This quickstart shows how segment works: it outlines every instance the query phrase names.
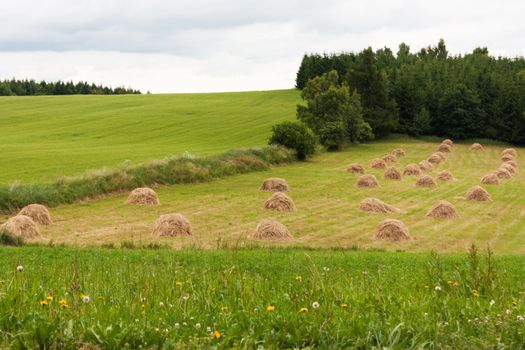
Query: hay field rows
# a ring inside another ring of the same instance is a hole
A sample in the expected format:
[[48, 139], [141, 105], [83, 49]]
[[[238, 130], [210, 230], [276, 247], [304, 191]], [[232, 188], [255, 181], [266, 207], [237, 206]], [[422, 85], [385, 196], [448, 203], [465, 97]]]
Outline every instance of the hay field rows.
[[56, 96], [0, 97], [0, 121], [1, 129], [0, 144], [0, 185], [20, 181], [25, 183], [48, 181], [64, 175], [76, 175], [90, 169], [98, 169], [104, 167], [114, 167], [125, 161], [140, 162], [188, 152], [195, 154], [213, 154], [232, 149], [264, 145], [270, 133], [271, 126], [279, 121], [295, 118], [295, 105], [299, 100], [299, 92], [295, 90], [206, 94], [127, 95], [111, 96]]
[[[417, 251], [464, 251], [471, 243], [488, 244], [498, 253], [523, 253], [525, 249], [525, 176], [523, 172], [497, 186], [485, 186], [493, 198], [493, 202], [471, 202], [463, 198], [470, 187], [479, 184], [481, 177], [499, 166], [501, 151], [506, 147], [497, 145], [486, 145], [483, 152], [469, 151], [469, 144], [456, 144], [447, 161], [436, 167], [431, 174], [435, 176], [439, 170], [449, 169], [457, 180], [449, 182], [438, 181], [437, 189], [415, 188], [415, 177], [404, 177], [402, 181], [384, 180], [381, 170], [369, 169], [369, 161], [401, 146], [408, 154], [397, 163], [399, 167], [425, 159], [437, 149], [438, 143], [408, 139], [396, 139], [357, 146], [342, 152], [319, 154], [309, 162], [291, 164], [268, 171], [235, 176], [208, 183], [183, 185], [156, 189], [161, 201], [160, 207], [125, 206], [126, 194], [95, 201], [54, 208], [52, 212], [56, 223], [42, 229], [45, 239], [74, 246], [102, 245], [112, 243], [118, 246], [127, 240], [138, 244], [159, 243], [177, 247], [193, 247], [212, 248], [225, 245], [234, 246], [254, 244], [247, 238], [261, 219], [271, 217], [285, 224], [296, 238], [292, 242], [282, 243], [270, 242], [266, 245], [288, 245], [308, 247], [350, 247], [354, 246]], [[284, 177], [291, 186], [290, 194], [298, 209], [295, 213], [280, 213], [265, 211], [262, 206], [271, 193], [258, 191], [260, 184], [266, 177]], [[150, 234], [159, 215], [173, 212], [183, 213], [192, 223], [195, 235], [190, 238], [155, 238]], [[415, 240], [403, 242], [380, 242], [371, 239], [377, 224], [387, 217], [400, 219], [406, 224]], [[407, 212], [403, 214], [371, 214], [358, 211], [359, 202], [367, 197], [376, 197]], [[357, 175], [345, 172], [347, 165], [356, 162], [366, 165], [367, 171], [378, 178], [381, 187], [376, 189], [359, 189], [355, 187]], [[449, 200], [459, 211], [460, 219], [446, 220], [424, 218], [426, 212], [437, 200]], [[518, 162], [522, 165], [525, 154], [522, 149], [518, 149]]]

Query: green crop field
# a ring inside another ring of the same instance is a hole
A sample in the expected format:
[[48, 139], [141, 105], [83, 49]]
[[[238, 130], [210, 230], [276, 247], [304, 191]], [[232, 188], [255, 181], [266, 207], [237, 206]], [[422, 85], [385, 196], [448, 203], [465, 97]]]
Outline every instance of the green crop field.
[[125, 161], [140, 162], [188, 152], [195, 154], [210, 154], [236, 148], [264, 145], [270, 133], [272, 125], [280, 121], [295, 118], [295, 106], [299, 101], [299, 92], [295, 90], [261, 92], [202, 94], [133, 95], [111, 96], [47, 96], [25, 97], [0, 97], [0, 123], [2, 130], [0, 141], [0, 183], [49, 181], [64, 175], [75, 175], [90, 169], [115, 166]]

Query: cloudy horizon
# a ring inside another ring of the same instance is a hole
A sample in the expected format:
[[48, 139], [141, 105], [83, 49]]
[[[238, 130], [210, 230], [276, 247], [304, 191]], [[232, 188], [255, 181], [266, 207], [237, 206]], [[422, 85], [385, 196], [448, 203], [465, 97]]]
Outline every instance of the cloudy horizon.
[[354, 1], [330, 0], [320, 3], [313, 1], [235, 1], [213, 0], [175, 1], [162, 0], [125, 2], [92, 0], [73, 4], [64, 0], [33, 1], [24, 0], [5, 4], [0, 16], [4, 29], [0, 34], [0, 79], [73, 80], [115, 86], [126, 86], [156, 93], [263, 90], [292, 88], [303, 53], [320, 52], [359, 51], [371, 45], [375, 49], [387, 46], [395, 52], [401, 42], [407, 43], [413, 52], [429, 45], [434, 45], [443, 37], [451, 54], [469, 53], [476, 47], [488, 47], [490, 54], [514, 57], [525, 55], [522, 36], [525, 32], [525, 22], [520, 18], [525, 11], [525, 5], [515, 0], [492, 2], [446, 0], [436, 4], [414, 1]]

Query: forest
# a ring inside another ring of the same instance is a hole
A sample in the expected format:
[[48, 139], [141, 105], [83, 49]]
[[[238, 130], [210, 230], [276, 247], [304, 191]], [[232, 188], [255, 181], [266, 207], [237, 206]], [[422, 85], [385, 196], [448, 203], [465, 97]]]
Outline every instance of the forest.
[[142, 92], [130, 88], [120, 87], [116, 87], [114, 88], [101, 85], [91, 84], [82, 81], [75, 83], [70, 81], [66, 82], [61, 81], [51, 82], [42, 81], [38, 82], [34, 80], [22, 80], [13, 79], [0, 81], [0, 96], [20, 96], [43, 95], [75, 95], [80, 94], [85, 95], [92, 94], [103, 95], [126, 94], [139, 94]]
[[[310, 81], [310, 89], [316, 91], [324, 82], [337, 78], [337, 87], [332, 83], [324, 86], [348, 89], [349, 95], [358, 94], [364, 121], [370, 126], [375, 137], [380, 137], [393, 132], [414, 135], [435, 135], [451, 137], [457, 139], [486, 138], [525, 145], [525, 59], [521, 57], [510, 58], [491, 56], [487, 48], [477, 48], [465, 55], [450, 55], [442, 38], [436, 46], [428, 46], [413, 54], [405, 43], [400, 44], [396, 53], [387, 47], [375, 51], [369, 47], [357, 53], [347, 52], [335, 54], [307, 54], [303, 57], [296, 79], [296, 88], [303, 90], [303, 99], [310, 100], [308, 108], [313, 109], [312, 92], [304, 92]], [[299, 106], [297, 116], [305, 122], [304, 113]], [[313, 80], [322, 76], [324, 80], [312, 84]]]

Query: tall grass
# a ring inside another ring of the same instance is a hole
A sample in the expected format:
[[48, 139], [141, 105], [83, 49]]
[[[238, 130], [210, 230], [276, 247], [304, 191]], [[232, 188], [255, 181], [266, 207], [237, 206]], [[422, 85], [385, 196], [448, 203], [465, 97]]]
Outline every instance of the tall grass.
[[0, 211], [11, 212], [31, 203], [40, 203], [51, 207], [116, 192], [130, 190], [137, 187], [203, 182], [222, 177], [256, 171], [268, 170], [270, 166], [293, 161], [295, 157], [292, 151], [276, 146], [242, 150], [232, 150], [217, 156], [203, 157], [195, 157], [188, 154], [183, 156], [164, 159], [137, 166], [123, 166], [119, 168], [93, 171], [77, 177], [62, 178], [50, 184], [15, 184], [0, 187]]

